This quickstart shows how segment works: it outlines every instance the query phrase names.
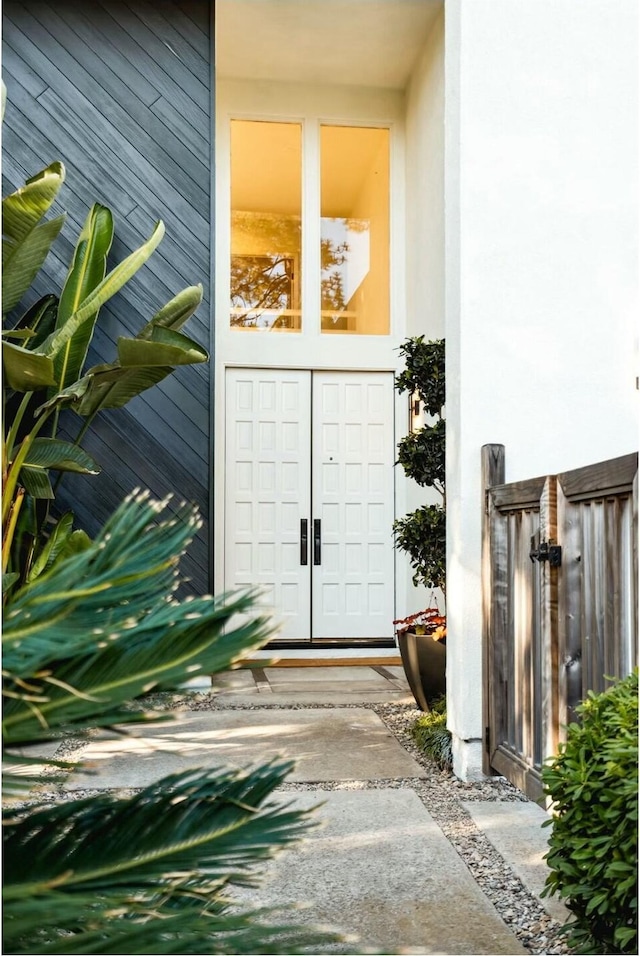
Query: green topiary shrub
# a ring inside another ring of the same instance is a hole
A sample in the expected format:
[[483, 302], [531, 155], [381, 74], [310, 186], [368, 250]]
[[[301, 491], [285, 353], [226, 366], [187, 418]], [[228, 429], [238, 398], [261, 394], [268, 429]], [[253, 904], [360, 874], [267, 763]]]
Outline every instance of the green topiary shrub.
[[452, 749], [451, 734], [446, 725], [446, 699], [442, 697], [434, 702], [430, 710], [419, 717], [412, 728], [412, 734], [417, 744], [427, 755], [431, 757], [442, 770], [450, 770], [452, 766]]
[[406, 339], [399, 349], [405, 361], [405, 369], [395, 378], [395, 387], [399, 394], [407, 392], [433, 421], [415, 432], [406, 435], [398, 444], [398, 461], [407, 476], [416, 481], [418, 485], [435, 489], [442, 498], [442, 503], [423, 506], [395, 521], [393, 527], [396, 547], [408, 554], [413, 572], [413, 585], [439, 589], [445, 594], [446, 570], [445, 448], [446, 424], [443, 416], [445, 401], [445, 343], [443, 339], [424, 342], [424, 335]]
[[546, 859], [551, 869], [543, 895], [560, 894], [576, 919], [568, 925], [572, 943], [582, 953], [637, 953], [637, 831], [638, 807], [638, 670], [600, 695], [591, 692], [578, 709], [582, 723], [569, 725], [566, 743], [562, 744], [558, 755], [542, 769], [545, 792], [553, 802], [552, 832]]

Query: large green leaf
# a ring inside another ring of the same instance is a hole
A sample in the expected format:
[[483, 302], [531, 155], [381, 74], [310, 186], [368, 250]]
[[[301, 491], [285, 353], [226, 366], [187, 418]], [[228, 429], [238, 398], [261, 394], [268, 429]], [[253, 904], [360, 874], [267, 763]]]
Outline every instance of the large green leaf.
[[13, 343], [3, 340], [2, 345], [3, 367], [5, 383], [11, 388], [20, 392], [27, 392], [55, 385], [53, 360], [49, 357]]
[[[42, 499], [51, 499], [55, 497], [50, 483], [49, 472], [52, 469], [59, 471], [72, 472], [83, 474], [97, 474], [101, 471], [94, 459], [78, 446], [61, 440], [50, 438], [35, 438], [30, 446], [20, 470], [19, 481], [33, 498]], [[20, 448], [17, 448], [16, 455], [20, 453]]]
[[[108, 208], [96, 203], [90, 210], [78, 239], [72, 263], [60, 299], [56, 327], [61, 329], [105, 277], [107, 264], [107, 256], [111, 247], [114, 231], [112, 214]], [[55, 357], [55, 371], [58, 388], [62, 389], [80, 377], [93, 332], [98, 312], [97, 309], [77, 330]]]
[[202, 283], [197, 285], [185, 288], [159, 310], [141, 331], [137, 338], [146, 339], [150, 337], [154, 328], [159, 326], [179, 330], [200, 305], [203, 295]]
[[62, 554], [73, 532], [73, 516], [72, 512], [67, 512], [58, 519], [30, 569], [26, 581], [32, 581], [53, 565], [60, 554]]
[[10, 572], [2, 575], [2, 586], [3, 594], [7, 591], [19, 580], [20, 576], [20, 572]]
[[47, 294], [41, 298], [23, 314], [12, 330], [8, 331], [9, 339], [13, 334], [26, 333], [26, 347], [34, 351], [54, 329], [57, 317], [58, 297], [53, 294]]
[[119, 408], [127, 404], [130, 400], [161, 381], [174, 370], [170, 367], [159, 366], [123, 368], [115, 363], [106, 370], [88, 374], [85, 380], [87, 386], [81, 400], [75, 409], [80, 416], [87, 417], [104, 408]]
[[165, 365], [174, 366], [206, 362], [208, 358], [208, 352], [197, 343], [181, 333], [162, 327], [157, 327], [152, 330], [151, 340], [119, 338], [117, 344], [119, 361], [122, 366], [161, 366]]
[[64, 215], [36, 226], [19, 242], [3, 238], [2, 310], [3, 314], [10, 312], [19, 302], [26, 291], [30, 286], [43, 263], [53, 242], [59, 233], [65, 220]]
[[39, 351], [54, 358], [76, 333], [83, 323], [91, 319], [98, 309], [123, 287], [150, 257], [164, 236], [165, 228], [160, 220], [156, 225], [152, 234], [146, 242], [115, 267], [94, 289], [64, 324], [45, 340]]
[[193, 340], [169, 328], [154, 326], [151, 330], [149, 340], [122, 338], [118, 340], [118, 362], [94, 366], [81, 378], [57, 394], [43, 406], [43, 410], [58, 407], [71, 406], [80, 416], [87, 417], [102, 409], [123, 407], [133, 398], [159, 382], [172, 372], [176, 366], [206, 362], [209, 357], [207, 351]]
[[27, 180], [23, 187], [6, 197], [2, 202], [2, 233], [15, 242], [21, 242], [40, 221], [53, 203], [65, 179], [66, 173], [64, 165], [59, 162], [55, 162]]
[[100, 473], [100, 468], [93, 458], [77, 445], [53, 438], [40, 437], [33, 440], [25, 459], [24, 464], [32, 468], [51, 469], [87, 474], [96, 474]]
[[55, 497], [49, 476], [48, 471], [43, 469], [35, 468], [31, 468], [28, 466], [23, 466], [20, 470], [20, 482], [31, 497], [40, 500], [53, 500]]

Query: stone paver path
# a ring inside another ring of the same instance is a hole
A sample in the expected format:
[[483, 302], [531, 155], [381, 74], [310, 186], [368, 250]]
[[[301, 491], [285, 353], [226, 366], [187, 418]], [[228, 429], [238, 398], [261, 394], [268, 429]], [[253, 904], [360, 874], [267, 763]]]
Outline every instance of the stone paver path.
[[197, 767], [217, 767], [223, 765], [241, 767], [283, 756], [294, 759], [297, 767], [287, 778], [290, 782], [387, 779], [424, 776], [424, 771], [400, 745], [374, 712], [362, 708], [291, 709], [239, 710], [192, 713], [179, 712], [174, 721], [130, 726], [128, 736], [104, 733], [93, 739], [81, 753], [87, 768], [73, 773], [64, 784], [65, 789], [109, 789], [147, 786], [164, 775]]
[[[328, 707], [256, 707], [255, 694], [250, 694], [251, 708], [219, 710], [177, 712], [175, 721], [131, 725], [125, 737], [104, 732], [89, 740], [81, 755], [88, 768], [74, 772], [63, 784], [65, 790], [141, 788], [176, 770], [230, 764], [243, 767], [281, 755], [295, 759], [297, 765], [279, 799], [316, 809], [320, 826], [299, 846], [288, 849], [266, 867], [264, 888], [248, 893], [247, 903], [258, 906], [301, 904], [306, 908], [291, 914], [296, 921], [328, 924], [359, 937], [357, 947], [385, 953], [462, 954], [518, 954], [526, 952], [475, 882], [464, 863], [411, 786], [426, 776], [424, 770], [403, 748], [374, 711], [356, 706]], [[327, 952], [354, 953], [354, 942], [331, 947]], [[353, 693], [354, 682], [346, 674], [341, 685]], [[302, 684], [324, 682], [303, 679], [314, 675], [297, 675]], [[237, 693], [237, 685], [224, 700]]]

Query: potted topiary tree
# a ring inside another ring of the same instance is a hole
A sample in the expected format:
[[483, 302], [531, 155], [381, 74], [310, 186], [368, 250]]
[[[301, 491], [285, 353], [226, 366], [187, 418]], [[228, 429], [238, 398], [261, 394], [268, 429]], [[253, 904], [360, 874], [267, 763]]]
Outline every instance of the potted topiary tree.
[[[443, 339], [424, 342], [424, 335], [408, 339], [399, 349], [405, 360], [405, 370], [396, 377], [395, 386], [399, 393], [409, 392], [412, 404], [412, 420], [423, 411], [429, 422], [412, 431], [398, 443], [398, 461], [407, 475], [423, 487], [433, 488], [440, 496], [441, 502], [422, 506], [394, 523], [395, 546], [409, 555], [413, 574], [413, 584], [440, 590], [444, 599], [446, 562], [445, 466], [445, 422], [443, 414], [445, 401], [445, 344]], [[435, 605], [394, 622], [406, 676], [418, 706], [423, 710], [446, 692], [446, 618]]]

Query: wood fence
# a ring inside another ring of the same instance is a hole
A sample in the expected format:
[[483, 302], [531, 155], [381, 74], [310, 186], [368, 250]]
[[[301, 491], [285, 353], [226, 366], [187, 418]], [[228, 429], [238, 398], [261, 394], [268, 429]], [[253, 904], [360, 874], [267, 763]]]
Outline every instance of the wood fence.
[[560, 474], [504, 484], [504, 445], [488, 445], [483, 447], [483, 632], [485, 692], [485, 773], [500, 772], [533, 799], [542, 797], [541, 768], [545, 759], [556, 752], [567, 724], [575, 718], [575, 707], [591, 688], [598, 692], [609, 686], [607, 678], [626, 676], [636, 664], [638, 651], [637, 550], [638, 454], [633, 454]]

